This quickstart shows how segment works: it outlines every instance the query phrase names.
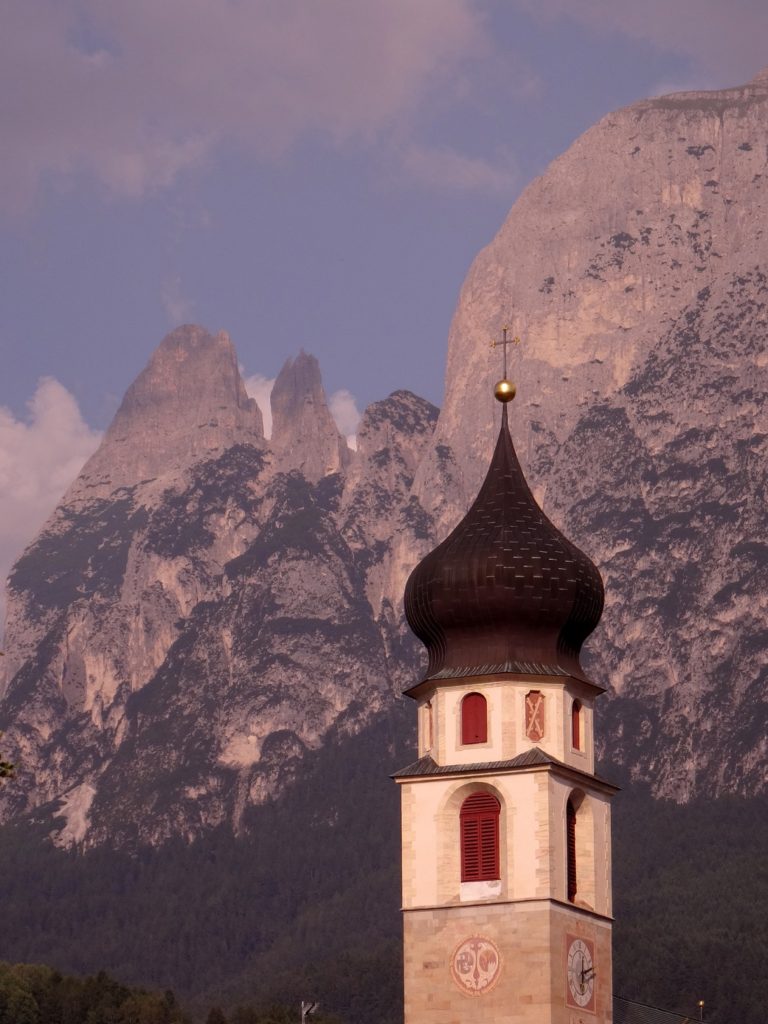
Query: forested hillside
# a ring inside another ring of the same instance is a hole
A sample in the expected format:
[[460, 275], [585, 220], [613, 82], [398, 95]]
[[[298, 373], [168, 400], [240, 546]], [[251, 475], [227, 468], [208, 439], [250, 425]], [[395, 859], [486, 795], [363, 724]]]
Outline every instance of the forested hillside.
[[[59, 849], [42, 839], [40, 828], [8, 828], [0, 832], [0, 905], [3, 911], [0, 959], [47, 963], [60, 970], [86, 974], [105, 969], [122, 982], [174, 990], [182, 1004], [203, 1021], [212, 1005], [221, 1005], [228, 1014], [239, 1004], [294, 1006], [301, 998], [314, 998], [346, 1024], [397, 1024], [402, 1020], [399, 872], [400, 847], [398, 793], [387, 774], [412, 758], [409, 708], [400, 707], [359, 736], [326, 746], [311, 756], [305, 773], [282, 800], [251, 810], [241, 837], [223, 828], [190, 845], [174, 840], [157, 849], [114, 850], [103, 846], [83, 854]], [[768, 955], [768, 802], [763, 798], [704, 801], [682, 806], [655, 800], [629, 785], [616, 797], [614, 826], [615, 948], [615, 993], [686, 1013], [704, 998], [711, 1024], [764, 1024], [768, 985], [763, 965]]]

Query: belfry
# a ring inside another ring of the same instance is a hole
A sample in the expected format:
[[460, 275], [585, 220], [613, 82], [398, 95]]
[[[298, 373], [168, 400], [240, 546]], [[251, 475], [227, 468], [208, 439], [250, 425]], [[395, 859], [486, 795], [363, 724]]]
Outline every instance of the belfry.
[[451, 534], [416, 566], [405, 587], [407, 621], [429, 652], [426, 677], [406, 692], [418, 705], [418, 760], [394, 776], [401, 787], [404, 944], [405, 1024], [608, 1024], [612, 1019], [610, 799], [616, 788], [594, 774], [593, 704], [603, 689], [586, 676], [580, 664], [580, 647], [598, 623], [603, 607], [603, 584], [594, 563], [560, 533], [539, 508], [522, 473], [510, 434], [507, 409], [516, 389], [506, 378], [506, 372], [494, 391], [502, 406], [501, 428], [485, 481], [472, 507]]

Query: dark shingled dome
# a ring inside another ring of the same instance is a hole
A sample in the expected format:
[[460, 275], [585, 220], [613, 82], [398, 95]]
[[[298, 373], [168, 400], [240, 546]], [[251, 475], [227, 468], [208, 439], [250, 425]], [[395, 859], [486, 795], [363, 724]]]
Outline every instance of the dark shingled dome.
[[405, 587], [405, 611], [410, 627], [427, 648], [429, 659], [427, 678], [493, 674], [501, 672], [569, 675], [585, 679], [579, 660], [581, 646], [600, 620], [604, 598], [601, 576], [591, 560], [562, 535], [537, 505], [519, 465], [508, 427], [507, 410], [504, 405], [501, 429], [488, 473], [474, 504], [452, 533], [415, 567]]

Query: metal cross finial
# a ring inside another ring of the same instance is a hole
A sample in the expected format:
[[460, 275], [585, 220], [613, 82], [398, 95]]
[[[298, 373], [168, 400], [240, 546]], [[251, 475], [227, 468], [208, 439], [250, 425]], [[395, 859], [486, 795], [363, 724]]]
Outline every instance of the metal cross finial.
[[503, 346], [503, 378], [507, 379], [507, 347], [511, 344], [520, 344], [520, 338], [516, 336], [511, 338], [508, 336], [509, 332], [509, 327], [505, 324], [502, 329], [502, 339], [498, 341], [493, 339], [490, 346], [494, 349], [499, 346]]

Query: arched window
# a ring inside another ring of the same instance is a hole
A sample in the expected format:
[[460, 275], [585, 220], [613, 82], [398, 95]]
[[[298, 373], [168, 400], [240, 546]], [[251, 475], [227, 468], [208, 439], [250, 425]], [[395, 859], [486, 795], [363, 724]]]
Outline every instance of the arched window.
[[567, 868], [567, 899], [571, 902], [575, 902], [577, 890], [576, 849], [576, 811], [570, 798], [567, 803], [566, 812], [566, 846]]
[[487, 742], [487, 705], [486, 700], [480, 693], [470, 693], [464, 697], [461, 707], [461, 744], [470, 744]]
[[577, 750], [581, 750], [582, 734], [582, 704], [577, 698], [572, 702], [571, 713], [571, 723], [572, 745], [573, 749]]
[[460, 813], [461, 848], [461, 882], [492, 880], [500, 879], [499, 860], [499, 827], [500, 803], [491, 793], [479, 792], [467, 798], [462, 805]]

